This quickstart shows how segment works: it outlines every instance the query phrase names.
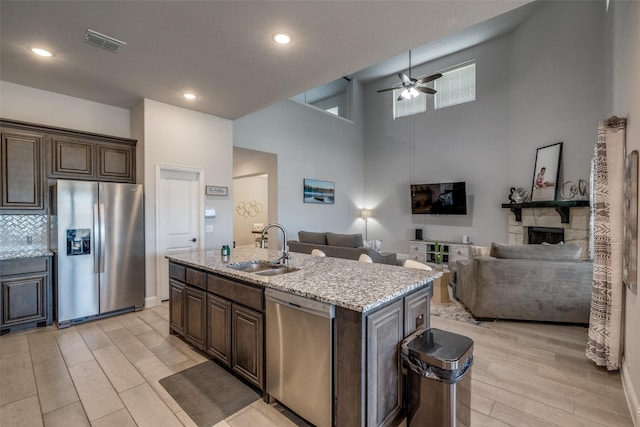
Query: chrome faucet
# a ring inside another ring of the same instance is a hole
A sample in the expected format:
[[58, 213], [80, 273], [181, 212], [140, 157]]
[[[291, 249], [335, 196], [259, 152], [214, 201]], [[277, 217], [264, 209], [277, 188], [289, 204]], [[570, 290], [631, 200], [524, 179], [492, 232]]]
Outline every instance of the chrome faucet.
[[274, 261], [274, 263], [282, 264], [288, 267], [288, 261], [291, 257], [288, 252], [287, 240], [287, 236], [286, 229], [281, 225], [277, 223], [273, 223], [266, 226], [263, 230], [261, 234], [260, 243], [260, 248], [265, 248], [265, 235], [268, 229], [274, 227], [279, 228], [283, 233], [283, 252], [282, 257]]

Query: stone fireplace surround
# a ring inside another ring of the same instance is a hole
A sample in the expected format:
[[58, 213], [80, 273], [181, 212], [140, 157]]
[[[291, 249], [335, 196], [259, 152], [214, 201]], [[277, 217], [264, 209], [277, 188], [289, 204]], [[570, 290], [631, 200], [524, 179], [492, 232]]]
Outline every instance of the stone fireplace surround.
[[539, 227], [560, 228], [564, 229], [564, 243], [578, 243], [582, 248], [582, 255], [581, 259], [591, 259], [589, 252], [589, 231], [590, 207], [571, 207], [569, 217], [569, 223], [562, 223], [561, 218], [557, 211], [552, 207], [546, 208], [536, 207], [534, 208], [522, 208], [521, 217], [521, 221], [517, 222], [514, 213], [509, 213], [509, 244], [528, 244], [528, 227]]

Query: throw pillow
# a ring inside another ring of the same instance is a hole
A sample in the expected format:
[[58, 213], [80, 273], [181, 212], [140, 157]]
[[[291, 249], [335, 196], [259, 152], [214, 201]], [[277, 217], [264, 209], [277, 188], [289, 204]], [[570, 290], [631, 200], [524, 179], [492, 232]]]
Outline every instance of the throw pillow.
[[351, 248], [362, 247], [364, 244], [363, 239], [361, 234], [341, 234], [328, 232], [326, 235], [328, 245], [332, 246], [353, 247]]
[[382, 241], [380, 240], [365, 240], [363, 246], [368, 249], [372, 249], [376, 251], [376, 252], [380, 252], [381, 251]]
[[477, 258], [490, 255], [490, 249], [489, 247], [479, 246], [472, 245], [471, 248], [473, 258]]
[[327, 245], [326, 233], [322, 232], [317, 232], [299, 231], [298, 234], [299, 241], [302, 243], [306, 243], [323, 245]]

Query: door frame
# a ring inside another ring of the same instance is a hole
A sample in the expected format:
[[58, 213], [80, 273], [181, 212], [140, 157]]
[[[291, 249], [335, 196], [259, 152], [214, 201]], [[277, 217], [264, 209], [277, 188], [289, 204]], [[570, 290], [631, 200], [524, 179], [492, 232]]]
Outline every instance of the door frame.
[[204, 217], [199, 213], [203, 212], [204, 202], [204, 168], [194, 168], [174, 165], [160, 164], [156, 164], [155, 171], [155, 197], [156, 201], [155, 212], [155, 247], [156, 261], [155, 265], [156, 277], [156, 297], [158, 305], [161, 301], [161, 290], [163, 281], [159, 279], [161, 272], [161, 260], [159, 256], [160, 249], [159, 245], [160, 237], [160, 216], [159, 209], [161, 197], [161, 171], [171, 171], [191, 173], [197, 175], [198, 196], [197, 201], [198, 206], [196, 207], [197, 217], [198, 240], [197, 249], [204, 250]]

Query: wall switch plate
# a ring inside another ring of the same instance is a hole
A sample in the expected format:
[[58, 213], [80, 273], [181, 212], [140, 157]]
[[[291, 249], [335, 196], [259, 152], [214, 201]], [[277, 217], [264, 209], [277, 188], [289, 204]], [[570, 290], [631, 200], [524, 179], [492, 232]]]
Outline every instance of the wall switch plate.
[[213, 225], [206, 225], [205, 228], [205, 232], [213, 232], [214, 230], [214, 229]]
[[216, 216], [216, 214], [215, 209], [205, 209], [205, 218], [212, 218]]

